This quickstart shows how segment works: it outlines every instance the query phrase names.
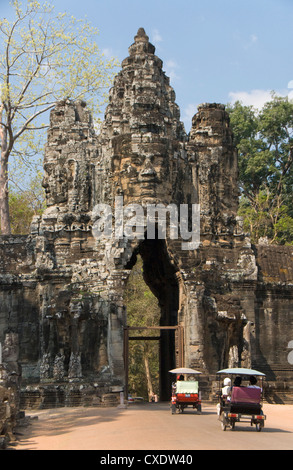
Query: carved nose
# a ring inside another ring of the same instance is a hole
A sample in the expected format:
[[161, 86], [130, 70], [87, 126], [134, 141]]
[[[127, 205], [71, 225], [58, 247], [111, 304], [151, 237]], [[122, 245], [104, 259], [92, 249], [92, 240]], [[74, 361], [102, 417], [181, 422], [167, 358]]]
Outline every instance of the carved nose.
[[45, 190], [46, 189], [49, 187], [48, 181], [47, 183], [47, 178], [43, 177], [42, 182], [42, 186]]
[[144, 166], [141, 172], [140, 171], [140, 176], [152, 176], [152, 177], [157, 175], [157, 174], [149, 158], [147, 158], [145, 162]]

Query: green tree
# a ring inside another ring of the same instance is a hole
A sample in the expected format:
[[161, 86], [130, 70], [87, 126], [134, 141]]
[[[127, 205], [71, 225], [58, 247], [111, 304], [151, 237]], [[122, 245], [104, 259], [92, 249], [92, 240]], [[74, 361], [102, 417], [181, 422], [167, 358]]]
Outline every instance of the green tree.
[[292, 243], [293, 221], [292, 185], [293, 181], [293, 103], [286, 98], [277, 96], [273, 93], [271, 101], [267, 102], [259, 112], [251, 106], [245, 106], [238, 102], [227, 107], [239, 155], [239, 176], [241, 195], [239, 212], [244, 218], [244, 227], [250, 231], [253, 241], [257, 242], [260, 237], [267, 237], [270, 243]]
[[28, 189], [24, 190], [10, 190], [9, 195], [9, 202], [11, 225], [11, 230], [12, 234], [29, 234], [30, 230], [30, 227], [33, 216], [41, 215], [45, 207], [44, 191], [41, 185], [41, 180], [36, 176], [30, 183]]
[[[129, 389], [131, 393], [148, 398], [154, 393], [158, 395], [159, 381], [159, 348], [158, 341], [146, 340], [131, 340], [129, 346]], [[160, 310], [157, 299], [152, 293], [144, 281], [143, 276], [143, 265], [141, 257], [139, 255], [137, 261], [133, 268], [128, 281], [124, 299], [127, 309], [127, 322], [128, 326], [158, 326], [160, 323]], [[147, 336], [158, 336], [158, 330], [149, 330]], [[141, 335], [146, 335], [145, 330]]]
[[18, 0], [13, 0], [12, 4], [15, 17], [11, 23], [6, 19], [0, 20], [0, 139], [1, 149], [0, 172], [0, 209], [1, 229], [3, 234], [9, 234], [11, 230], [9, 212], [9, 163], [12, 156], [18, 157], [26, 164], [30, 164], [32, 155], [39, 153], [40, 149], [36, 142], [36, 135], [41, 139], [40, 133], [48, 126], [41, 121], [48, 119], [48, 112], [60, 100], [65, 98], [76, 99], [85, 99], [89, 107], [94, 109], [97, 114], [105, 99], [105, 92], [111, 83], [115, 65], [114, 59], [105, 60], [95, 41], [97, 30], [91, 27], [87, 21], [79, 20], [66, 14], [54, 14], [53, 7], [46, 3], [40, 3], [35, 0], [27, 1], [24, 9]]

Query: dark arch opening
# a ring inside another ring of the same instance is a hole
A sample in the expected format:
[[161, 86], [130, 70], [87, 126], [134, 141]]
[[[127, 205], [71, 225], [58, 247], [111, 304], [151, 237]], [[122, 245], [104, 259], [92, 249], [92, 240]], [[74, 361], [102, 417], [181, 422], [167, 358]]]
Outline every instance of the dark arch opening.
[[[167, 250], [166, 241], [158, 239], [151, 240], [145, 239], [137, 248], [134, 252], [126, 268], [131, 270], [137, 260], [137, 256], [140, 255], [143, 263], [143, 277], [146, 284], [157, 299], [161, 314], [158, 326], [178, 326], [179, 294], [179, 287], [176, 273], [177, 269], [171, 261]], [[175, 330], [166, 329], [158, 332], [160, 336], [159, 359], [159, 392], [160, 400], [165, 401], [170, 400], [172, 376], [168, 371], [176, 366], [176, 345]]]

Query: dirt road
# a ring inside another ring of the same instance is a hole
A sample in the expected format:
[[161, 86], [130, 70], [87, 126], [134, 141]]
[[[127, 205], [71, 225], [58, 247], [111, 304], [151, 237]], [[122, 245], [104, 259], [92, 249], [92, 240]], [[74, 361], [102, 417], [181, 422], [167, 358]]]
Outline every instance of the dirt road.
[[31, 418], [29, 426], [19, 428], [17, 436], [18, 441], [12, 448], [16, 450], [192, 450], [293, 450], [293, 405], [264, 405], [264, 413], [268, 416], [264, 428], [261, 432], [256, 432], [255, 428], [246, 423], [237, 424], [234, 431], [228, 430], [222, 431], [216, 413], [215, 406], [210, 404], [203, 404], [203, 411], [201, 415], [189, 408], [182, 414], [171, 415], [169, 404], [165, 403], [154, 403], [150, 404], [131, 404], [126, 409], [114, 408], [65, 408], [50, 410], [26, 411], [26, 416]]

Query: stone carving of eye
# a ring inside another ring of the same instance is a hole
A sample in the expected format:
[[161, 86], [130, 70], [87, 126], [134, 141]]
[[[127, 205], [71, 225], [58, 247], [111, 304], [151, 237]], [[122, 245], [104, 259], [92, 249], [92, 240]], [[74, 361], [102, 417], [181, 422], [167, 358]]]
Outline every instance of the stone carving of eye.
[[141, 166], [143, 163], [143, 158], [139, 156], [133, 156], [131, 160], [132, 163], [137, 166]]

